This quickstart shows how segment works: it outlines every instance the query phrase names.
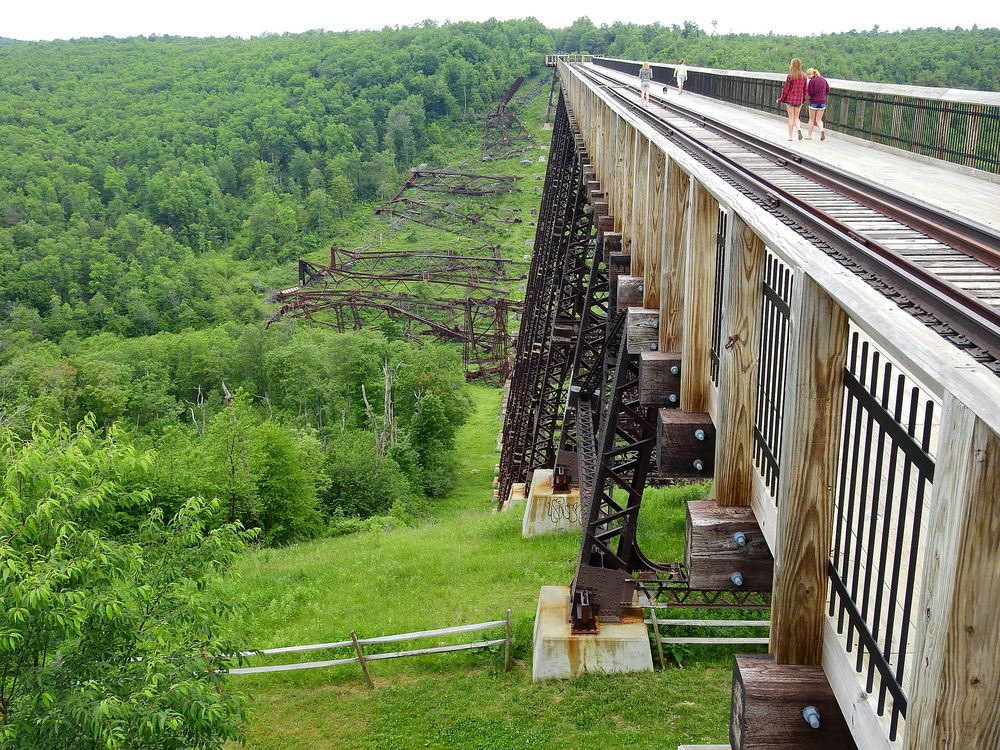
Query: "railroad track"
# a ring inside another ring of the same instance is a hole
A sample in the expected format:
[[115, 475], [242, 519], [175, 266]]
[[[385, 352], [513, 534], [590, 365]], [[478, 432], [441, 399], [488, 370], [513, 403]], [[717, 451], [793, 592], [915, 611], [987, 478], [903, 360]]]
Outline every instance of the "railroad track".
[[730, 126], [660, 100], [645, 108], [636, 99], [634, 86], [587, 66], [575, 65], [580, 74], [605, 90], [615, 100], [822, 250], [858, 275], [933, 330], [1000, 376], [1000, 233], [955, 214], [920, 204], [908, 197], [749, 135]]

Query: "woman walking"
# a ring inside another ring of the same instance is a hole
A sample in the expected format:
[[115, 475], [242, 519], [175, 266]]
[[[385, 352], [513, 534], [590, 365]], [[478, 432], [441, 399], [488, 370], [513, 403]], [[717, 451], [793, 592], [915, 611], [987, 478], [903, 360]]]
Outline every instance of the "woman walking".
[[799, 118], [800, 110], [807, 97], [807, 79], [801, 68], [801, 59], [793, 58], [790, 63], [790, 69], [780, 96], [777, 102], [785, 104], [788, 115], [788, 141], [793, 140], [793, 131], [797, 131], [799, 141], [803, 138]]
[[818, 126], [821, 141], [825, 140], [825, 130], [823, 121], [826, 105], [826, 98], [830, 89], [829, 85], [816, 68], [810, 68], [805, 72], [808, 80], [807, 91], [809, 97], [807, 139], [811, 139], [814, 127]]
[[688, 74], [687, 68], [685, 64], [685, 61], [682, 57], [675, 68], [675, 77], [679, 94], [683, 93], [683, 90]]
[[647, 104], [650, 102], [649, 97], [652, 81], [653, 72], [648, 62], [644, 62], [639, 72], [640, 92], [642, 101]]

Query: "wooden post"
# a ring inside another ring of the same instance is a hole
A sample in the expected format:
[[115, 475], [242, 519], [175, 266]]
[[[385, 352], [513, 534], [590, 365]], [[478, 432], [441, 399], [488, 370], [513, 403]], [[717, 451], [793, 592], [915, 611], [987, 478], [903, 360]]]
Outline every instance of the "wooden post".
[[666, 154], [657, 147], [651, 144], [649, 155], [649, 172], [648, 177], [649, 189], [647, 213], [646, 261], [644, 271], [644, 290], [642, 307], [659, 310], [660, 298], [659, 290], [666, 215], [665, 206]]
[[648, 139], [637, 131], [633, 131], [635, 135], [634, 157], [635, 161], [631, 192], [631, 203], [629, 224], [631, 228], [632, 241], [631, 248], [632, 258], [631, 275], [643, 276], [651, 253], [648, 243], [649, 201], [649, 159], [650, 145]]
[[510, 672], [511, 648], [511, 611], [508, 607], [505, 614], [505, 633], [504, 656], [504, 672]]
[[358, 661], [362, 668], [368, 687], [372, 689], [374, 688], [374, 684], [370, 675], [366, 660], [364, 654], [362, 646], [357, 638], [356, 631], [352, 630], [351, 632], [351, 636], [357, 655]]
[[712, 320], [716, 263], [716, 243], [719, 221], [719, 206], [714, 197], [698, 181], [692, 181], [692, 195], [689, 207], [690, 239], [685, 249], [684, 320], [681, 333], [681, 349], [682, 357], [680, 398], [684, 408], [691, 411], [705, 412], [709, 410], [711, 385], [710, 373]]
[[650, 603], [650, 613], [654, 631], [654, 639], [656, 646], [659, 660], [662, 670], [666, 669], [666, 665], [664, 656], [658, 619], [656, 613], [655, 601]]
[[[685, 219], [686, 219], [690, 177], [670, 159], [667, 164], [666, 212], [663, 251], [660, 279], [660, 320], [659, 351], [681, 351], [681, 335], [683, 322], [684, 292]], [[689, 408], [682, 403], [682, 408]]]
[[766, 254], [764, 242], [734, 213], [726, 248], [722, 319], [722, 349], [720, 363], [715, 494], [719, 506], [747, 506], [751, 505], [753, 462], [753, 434], [759, 351], [759, 320], [762, 297], [761, 284]]
[[819, 665], [822, 661], [829, 554], [832, 538], [838, 456], [843, 415], [843, 375], [848, 339], [848, 317], [814, 280], [800, 272], [795, 275], [791, 310], [787, 373], [784, 388], [784, 409], [778, 497], [778, 523], [774, 575], [770, 650], [778, 664]]
[[915, 610], [918, 627], [904, 746], [910, 750], [1000, 747], [1000, 588], [1000, 437], [955, 398], [947, 394], [943, 405], [933, 498], [926, 535], [920, 606]]

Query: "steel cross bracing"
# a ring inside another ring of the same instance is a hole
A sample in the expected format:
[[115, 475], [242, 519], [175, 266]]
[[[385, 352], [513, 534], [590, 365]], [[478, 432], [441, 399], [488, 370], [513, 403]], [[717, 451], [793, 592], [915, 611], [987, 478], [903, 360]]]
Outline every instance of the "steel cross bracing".
[[526, 481], [531, 443], [531, 428], [536, 422], [535, 414], [541, 395], [541, 378], [548, 347], [555, 307], [555, 291], [558, 271], [562, 266], [560, 252], [562, 234], [571, 222], [573, 209], [570, 199], [574, 185], [581, 178], [564, 101], [560, 97], [559, 112], [555, 125], [536, 231], [532, 260], [517, 344], [509, 401], [504, 426], [500, 467], [499, 499], [501, 503], [507, 501], [513, 483]]
[[571, 621], [574, 632], [597, 632], [599, 616], [603, 621], [618, 621], [623, 602], [630, 602], [636, 586], [631, 573], [641, 570], [654, 570], [657, 566], [646, 559], [637, 546], [636, 533], [640, 504], [656, 441], [656, 409], [645, 407], [639, 401], [638, 356], [628, 354], [624, 326], [624, 313], [618, 313], [608, 345], [617, 353], [613, 363], [606, 371], [605, 388], [601, 401], [601, 424], [598, 437], [596, 474], [581, 499], [584, 524], [578, 564], [571, 591]]

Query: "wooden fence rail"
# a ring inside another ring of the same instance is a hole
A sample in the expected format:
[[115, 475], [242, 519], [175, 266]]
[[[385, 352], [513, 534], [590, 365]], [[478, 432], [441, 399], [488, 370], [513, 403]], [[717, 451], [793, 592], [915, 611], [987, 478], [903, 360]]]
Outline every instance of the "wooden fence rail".
[[[507, 608], [504, 619], [486, 622], [362, 639], [358, 638], [353, 630], [350, 639], [336, 642], [309, 644], [241, 652], [241, 657], [263, 656], [353, 647], [357, 656], [329, 660], [254, 667], [241, 667], [228, 670], [229, 674], [237, 675], [292, 671], [328, 667], [356, 663], [362, 667], [369, 687], [373, 687], [366, 663], [373, 661], [486, 648], [499, 645], [504, 645], [504, 670], [510, 671], [510, 649], [513, 639], [511, 633], [511, 611]], [[364, 653], [364, 646], [424, 639], [442, 636], [484, 631], [504, 627], [504, 638], [393, 652], [368, 654]]]

